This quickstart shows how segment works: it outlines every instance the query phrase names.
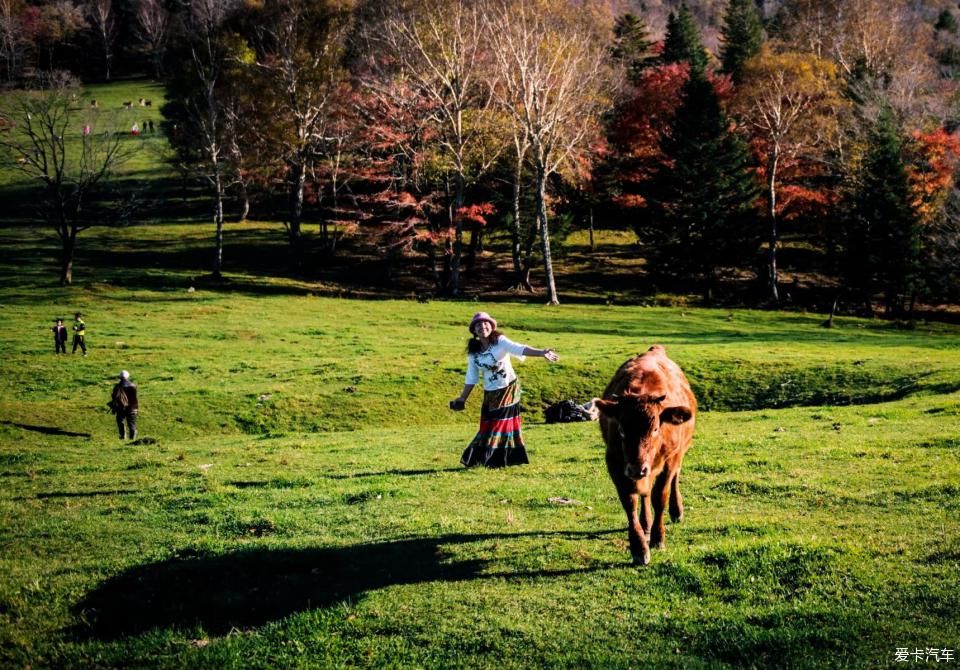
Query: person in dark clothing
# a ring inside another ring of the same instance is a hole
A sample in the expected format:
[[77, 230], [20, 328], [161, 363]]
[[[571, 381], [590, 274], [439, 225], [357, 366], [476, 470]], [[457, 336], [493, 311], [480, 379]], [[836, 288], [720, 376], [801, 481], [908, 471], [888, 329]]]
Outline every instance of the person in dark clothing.
[[87, 351], [85, 343], [85, 323], [82, 318], [82, 314], [78, 312], [75, 315], [75, 322], [73, 326], [74, 336], [73, 340], [72, 353], [76, 353], [77, 347], [79, 346], [83, 352], [83, 356], [87, 356]]
[[130, 441], [137, 438], [137, 419], [139, 412], [137, 386], [130, 381], [129, 371], [123, 370], [120, 374], [120, 380], [113, 388], [109, 405], [116, 418], [120, 440], [125, 439], [125, 423]]
[[66, 353], [66, 344], [68, 335], [67, 330], [63, 323], [63, 319], [57, 319], [54, 327], [51, 329], [54, 335], [55, 349], [55, 354]]

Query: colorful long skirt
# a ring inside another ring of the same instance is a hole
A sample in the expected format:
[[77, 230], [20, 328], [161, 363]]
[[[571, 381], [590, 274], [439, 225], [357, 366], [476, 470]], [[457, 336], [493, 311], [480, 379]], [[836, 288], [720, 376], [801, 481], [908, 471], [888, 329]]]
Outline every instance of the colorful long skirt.
[[516, 379], [505, 388], [484, 392], [479, 431], [467, 447], [461, 458], [461, 463], [468, 467], [480, 464], [490, 467], [501, 467], [509, 465], [525, 464], [529, 462], [527, 456], [521, 430], [520, 401], [521, 391], [518, 383]]

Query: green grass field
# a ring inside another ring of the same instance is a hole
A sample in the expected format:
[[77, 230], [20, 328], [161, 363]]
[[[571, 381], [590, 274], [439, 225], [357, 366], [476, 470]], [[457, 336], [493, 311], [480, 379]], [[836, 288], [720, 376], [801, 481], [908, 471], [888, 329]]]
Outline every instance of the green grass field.
[[[932, 324], [905, 332], [880, 322], [842, 320], [833, 331], [817, 327], [821, 317], [738, 311], [352, 300], [245, 292], [130, 290], [95, 282], [84, 288], [4, 288], [0, 401], [0, 665], [7, 667], [531, 667], [725, 667], [874, 667], [893, 664], [897, 647], [959, 647], [960, 505], [960, 331]], [[643, 570], [630, 566], [621, 511], [604, 470], [597, 425], [541, 425], [542, 402], [597, 394], [622, 359], [657, 341], [687, 370], [705, 407], [683, 476], [688, 521], [668, 528], [668, 549]], [[476, 398], [464, 415], [445, 409], [462, 382], [464, 324], [477, 308], [489, 308], [513, 337], [561, 352], [561, 364], [529, 361], [521, 365], [532, 465], [503, 471], [463, 470], [456, 463], [476, 421]], [[121, 444], [104, 403], [119, 368], [128, 368], [142, 387], [141, 443]], [[87, 314], [90, 357], [51, 354], [46, 321], [77, 306]], [[549, 502], [560, 495], [579, 501], [569, 506]]]
[[[94, 228], [81, 234], [73, 288], [57, 288], [55, 239], [29, 223], [30, 204], [11, 172], [0, 174], [8, 218], [0, 229], [0, 663], [1, 668], [655, 667], [898, 668], [897, 650], [946, 649], [960, 662], [960, 327], [838, 318], [835, 329], [821, 329], [822, 314], [618, 306], [645, 296], [633, 279], [638, 263], [630, 234], [601, 231], [596, 256], [578, 232], [558, 268], [561, 307], [510, 302], [343, 299], [333, 295], [374, 293], [335, 267], [309, 279], [285, 277], [283, 227], [272, 222], [228, 223], [225, 252], [226, 284], [205, 283], [213, 227], [181, 216], [156, 175], [171, 176], [150, 144], [126, 174], [149, 185], [144, 225]], [[606, 473], [596, 424], [544, 425], [541, 410], [551, 401], [598, 396], [621, 361], [657, 342], [687, 371], [703, 409], [683, 473], [686, 521], [667, 527], [667, 548], [642, 569], [630, 564], [623, 516]], [[478, 397], [459, 415], [446, 407], [463, 382], [466, 322], [480, 308], [492, 312], [512, 338], [561, 353], [559, 365], [533, 359], [519, 365], [531, 465], [501, 471], [463, 470], [457, 459], [476, 428]], [[119, 442], [105, 402], [121, 367], [141, 385], [141, 440]], [[90, 356], [54, 356], [50, 321], [85, 313]], [[159, 107], [160, 92], [141, 82], [126, 82], [86, 93], [111, 110], [143, 95]], [[599, 296], [589, 281], [614, 269], [615, 276]], [[341, 265], [376, 265], [347, 255]]]

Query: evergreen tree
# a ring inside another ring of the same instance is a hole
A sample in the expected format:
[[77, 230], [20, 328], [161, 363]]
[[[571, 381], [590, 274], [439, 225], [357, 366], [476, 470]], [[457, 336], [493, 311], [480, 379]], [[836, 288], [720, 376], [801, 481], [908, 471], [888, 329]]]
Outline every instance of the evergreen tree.
[[958, 34], [958, 22], [950, 10], [945, 8], [940, 13], [934, 27], [938, 31], [944, 31], [953, 34]]
[[744, 63], [759, 52], [763, 41], [763, 31], [759, 15], [753, 0], [730, 0], [724, 18], [724, 22], [721, 32], [722, 47], [721, 54], [722, 72], [731, 75], [735, 83], [740, 83], [742, 70]]
[[677, 14], [671, 12], [668, 18], [667, 29], [661, 59], [663, 63], [673, 63], [686, 62], [690, 64], [692, 71], [705, 72], [707, 64], [707, 54], [704, 48], [692, 14], [685, 2]]
[[760, 243], [760, 230], [755, 206], [760, 193], [758, 183], [750, 170], [751, 162], [746, 146], [738, 136], [731, 132], [728, 121], [722, 111], [714, 87], [704, 74], [695, 72], [688, 79], [683, 88], [683, 100], [662, 147], [664, 158], [663, 165], [651, 181], [646, 198], [649, 205], [650, 221], [638, 227], [638, 233], [648, 249], [655, 268], [662, 272], [701, 279], [709, 297], [720, 267], [738, 265], [749, 261]]
[[631, 83], [636, 84], [640, 80], [643, 70], [655, 64], [656, 58], [651, 54], [651, 49], [655, 42], [650, 37], [648, 28], [642, 19], [631, 13], [627, 13], [617, 18], [614, 28], [614, 43], [611, 49], [611, 54], [613, 58], [622, 64]]
[[871, 133], [870, 149], [863, 163], [858, 187], [853, 195], [851, 215], [847, 225], [844, 264], [845, 273], [853, 288], [859, 290], [868, 308], [872, 294], [878, 290], [883, 292], [887, 310], [891, 313], [902, 311], [904, 300], [913, 300], [919, 287], [921, 238], [920, 221], [911, 204], [912, 195], [904, 158], [904, 138], [893, 113], [886, 109], [881, 115]]

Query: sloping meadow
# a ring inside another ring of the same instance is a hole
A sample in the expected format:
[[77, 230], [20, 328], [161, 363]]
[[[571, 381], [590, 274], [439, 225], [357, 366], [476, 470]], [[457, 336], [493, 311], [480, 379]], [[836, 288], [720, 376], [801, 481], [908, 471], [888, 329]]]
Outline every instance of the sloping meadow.
[[[960, 461], [960, 330], [926, 323], [906, 331], [880, 321], [840, 320], [836, 329], [822, 329], [818, 315], [612, 307], [339, 300], [305, 296], [172, 291], [131, 292], [104, 284], [66, 292], [21, 290], [6, 297], [0, 381], [0, 665], [14, 667], [531, 667], [871, 667], [894, 665], [902, 651], [959, 655]], [[594, 424], [542, 425], [545, 403], [598, 396], [620, 362], [656, 342], [687, 370], [701, 404], [697, 435], [684, 467], [685, 522], [667, 527], [668, 548], [641, 570], [630, 565], [621, 510], [605, 472], [599, 432]], [[491, 311], [511, 338], [561, 353], [559, 365], [532, 359], [520, 364], [531, 465], [504, 471], [464, 470], [456, 462], [477, 421], [478, 397], [459, 415], [446, 408], [462, 384], [467, 320], [479, 308]], [[118, 442], [105, 402], [121, 367], [141, 385], [141, 440]], [[48, 321], [84, 311], [90, 356], [53, 356]]]

